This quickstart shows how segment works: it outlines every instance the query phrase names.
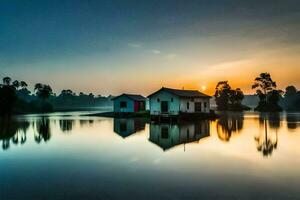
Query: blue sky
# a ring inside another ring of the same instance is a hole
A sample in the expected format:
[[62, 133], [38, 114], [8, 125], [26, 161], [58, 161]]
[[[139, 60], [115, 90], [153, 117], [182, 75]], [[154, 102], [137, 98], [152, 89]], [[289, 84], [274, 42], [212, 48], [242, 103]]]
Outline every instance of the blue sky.
[[92, 92], [99, 94], [117, 94], [121, 92], [130, 92], [146, 94], [162, 86], [193, 88], [193, 89], [208, 88], [208, 92], [212, 91], [218, 80], [229, 80], [234, 86], [240, 87], [250, 94], [250, 83], [259, 72], [269, 71], [284, 89], [289, 83], [300, 87], [299, 78], [299, 62], [300, 9], [297, 1], [260, 1], [256, 0], [250, 1], [208, 0], [192, 1], [163, 0], [157, 1], [128, 1], [124, 0], [116, 1], [74, 1], [46, 1], [29, 1], [3, 0], [0, 5], [0, 76], [10, 76], [14, 79], [25, 79], [31, 86], [37, 82], [49, 83], [56, 92], [69, 88], [75, 91]]

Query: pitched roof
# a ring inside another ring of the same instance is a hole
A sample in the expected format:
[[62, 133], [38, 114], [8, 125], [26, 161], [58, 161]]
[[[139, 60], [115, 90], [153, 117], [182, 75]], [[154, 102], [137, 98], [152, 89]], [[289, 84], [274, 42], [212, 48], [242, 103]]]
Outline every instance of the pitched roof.
[[186, 98], [193, 97], [200, 97], [211, 98], [211, 96], [205, 94], [200, 92], [201, 91], [195, 90], [184, 90], [168, 88], [162, 87], [161, 89], [149, 95], [148, 98], [156, 94], [161, 91], [165, 91], [175, 95], [179, 97], [188, 97]]
[[144, 101], [147, 99], [141, 95], [133, 94], [128, 94], [124, 93], [120, 95], [113, 98], [111, 99], [114, 100], [122, 96], [126, 96], [131, 99], [135, 101]]

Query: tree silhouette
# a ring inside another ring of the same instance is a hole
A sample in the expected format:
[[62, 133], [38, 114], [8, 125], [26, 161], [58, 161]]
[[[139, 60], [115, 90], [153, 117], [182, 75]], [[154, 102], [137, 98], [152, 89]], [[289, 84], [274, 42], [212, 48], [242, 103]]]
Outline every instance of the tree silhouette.
[[27, 86], [27, 84], [23, 81], [20, 82], [16, 80], [12, 82], [12, 79], [9, 77], [4, 77], [3, 80], [3, 84], [0, 84], [0, 103], [1, 101], [0, 108], [0, 115], [4, 116], [5, 115], [9, 115], [12, 113], [13, 109], [14, 106], [18, 98], [17, 97], [16, 93], [17, 89], [21, 86], [25, 89]]
[[284, 98], [282, 102], [284, 108], [288, 111], [300, 111], [300, 91], [297, 91], [297, 90], [295, 86], [288, 86], [285, 91]]
[[38, 98], [42, 100], [42, 104], [41, 111], [43, 112], [52, 111], [52, 105], [48, 103], [46, 103], [46, 101], [50, 96], [52, 93], [52, 89], [49, 85], [38, 83], [36, 84], [35, 85], [34, 89], [36, 92], [36, 94]]
[[27, 88], [28, 85], [27, 84], [25, 81], [20, 81], [20, 87], [23, 89]]
[[9, 86], [11, 82], [11, 78], [9, 77], [4, 77], [3, 80], [3, 85]]
[[242, 105], [242, 100], [244, 99], [244, 95], [241, 89], [239, 88], [235, 89], [231, 89], [231, 87], [228, 83], [228, 81], [221, 81], [219, 82], [218, 82], [214, 96], [216, 101], [218, 111], [219, 110], [239, 110], [237, 111], [248, 109], [248, 107]]
[[215, 94], [214, 94], [218, 110], [227, 110], [228, 108], [228, 102], [230, 97], [231, 89], [230, 84], [229, 86], [228, 81], [219, 81], [217, 85], [215, 90]]
[[35, 85], [34, 90], [36, 91], [36, 95], [41, 99], [44, 101], [49, 98], [52, 93], [52, 89], [49, 85], [38, 83], [36, 84]]
[[255, 110], [262, 111], [281, 111], [281, 107], [277, 104], [280, 98], [281, 91], [277, 90], [276, 89], [277, 86], [275, 81], [273, 81], [270, 74], [268, 73], [262, 73], [257, 77], [256, 77], [253, 86], [252, 84], [252, 89], [256, 89], [256, 93], [260, 99], [259, 104], [255, 109]]

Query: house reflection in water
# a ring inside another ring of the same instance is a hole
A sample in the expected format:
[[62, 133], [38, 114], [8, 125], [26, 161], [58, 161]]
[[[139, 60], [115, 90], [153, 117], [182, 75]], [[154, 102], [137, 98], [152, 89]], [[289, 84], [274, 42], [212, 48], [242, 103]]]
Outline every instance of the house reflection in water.
[[[163, 149], [164, 151], [169, 149], [177, 145], [193, 142], [199, 141], [201, 139], [209, 136], [210, 134], [209, 122], [206, 119], [205, 121], [201, 121], [193, 123], [168, 124], [150, 124], [150, 135], [149, 140]], [[184, 149], [185, 151], [185, 146]]]
[[140, 118], [125, 119], [121, 118], [114, 118], [114, 132], [121, 136], [121, 137], [125, 138], [139, 131], [141, 131], [145, 129], [146, 119]]

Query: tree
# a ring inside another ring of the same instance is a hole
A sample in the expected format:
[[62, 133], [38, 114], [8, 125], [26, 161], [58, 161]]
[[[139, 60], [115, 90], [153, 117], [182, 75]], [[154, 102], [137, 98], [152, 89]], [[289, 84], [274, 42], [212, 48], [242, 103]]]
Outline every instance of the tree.
[[268, 73], [261, 73], [259, 77], [256, 77], [253, 86], [252, 84], [252, 89], [256, 89], [257, 94], [264, 94], [266, 96], [268, 92], [270, 92], [277, 88], [276, 84], [277, 83], [273, 81], [270, 74]]
[[75, 96], [76, 95], [72, 90], [68, 89], [66, 90], [62, 90], [60, 96], [66, 97], [67, 96]]
[[297, 94], [297, 88], [296, 90], [295, 86], [289, 86], [287, 87], [286, 88], [285, 93], [285, 97], [287, 97], [288, 98], [293, 96]]
[[52, 88], [48, 85], [39, 83], [38, 82], [35, 86], [34, 90], [36, 91], [36, 95], [43, 101], [44, 101], [49, 98], [52, 93]]
[[20, 81], [20, 87], [23, 89], [27, 88], [28, 85], [27, 84], [25, 81]]
[[259, 97], [260, 101], [259, 100], [259, 104], [255, 109], [255, 110], [262, 111], [281, 111], [281, 107], [278, 104], [279, 98], [280, 100], [279, 94], [282, 92], [276, 89], [277, 86], [275, 81], [273, 81], [270, 74], [268, 73], [262, 73], [257, 77], [255, 78], [254, 83], [252, 86], [252, 89], [256, 89], [256, 93]]
[[234, 90], [231, 90], [229, 96], [229, 100], [232, 105], [240, 105], [243, 99], [244, 99], [244, 95], [243, 91], [239, 88], [238, 88]]
[[9, 86], [11, 82], [11, 78], [9, 77], [4, 77], [3, 80], [3, 85]]
[[215, 94], [215, 98], [218, 110], [234, 110], [238, 111], [250, 109], [246, 106], [243, 106], [242, 103], [243, 98], [244, 100], [244, 95], [241, 89], [239, 88], [235, 89], [231, 89], [231, 87], [228, 83], [228, 81], [221, 81], [217, 83]]
[[227, 110], [228, 108], [228, 103], [230, 96], [231, 88], [227, 81], [221, 81], [219, 82], [218, 82], [214, 96], [215, 98], [218, 110]]
[[46, 103], [46, 101], [50, 96], [53, 92], [52, 93], [52, 89], [49, 85], [38, 83], [37, 83], [34, 88], [34, 89], [36, 92], [36, 94], [42, 101], [41, 111], [43, 112], [52, 111], [52, 105], [48, 103]]
[[9, 77], [4, 77], [3, 80], [3, 84], [0, 85], [0, 103], [1, 101], [0, 108], [0, 115], [10, 115], [13, 111], [14, 106], [18, 98], [16, 94], [16, 90], [20, 87], [20, 83], [22, 82], [22, 87], [23, 86], [25, 88], [27, 87], [27, 83], [26, 85], [24, 84], [23, 83], [25, 83], [24, 80], [20, 82], [16, 80], [12, 82], [12, 79]]
[[292, 86], [287, 86], [285, 92], [283, 101], [283, 105], [285, 109], [285, 110], [292, 111], [300, 111], [300, 91], [297, 91], [296, 87]]

